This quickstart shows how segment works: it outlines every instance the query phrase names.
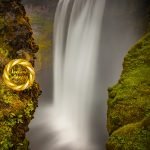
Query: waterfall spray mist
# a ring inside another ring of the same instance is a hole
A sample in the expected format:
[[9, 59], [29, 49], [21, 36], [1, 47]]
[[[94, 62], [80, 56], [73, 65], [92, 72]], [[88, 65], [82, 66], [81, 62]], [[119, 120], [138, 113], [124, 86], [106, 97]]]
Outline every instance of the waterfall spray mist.
[[55, 17], [54, 32], [54, 103], [52, 112], [53, 116], [52, 124], [53, 130], [57, 131], [58, 138], [57, 147], [58, 145], [62, 146], [68, 144], [76, 150], [91, 150], [98, 149], [97, 145], [94, 142], [94, 134], [93, 136], [91, 130], [92, 111], [96, 103], [100, 99], [96, 99], [95, 96], [97, 89], [97, 79], [97, 69], [98, 65], [97, 61], [100, 54], [100, 49], [101, 27], [103, 15], [105, 0], [60, 0], [58, 4]]

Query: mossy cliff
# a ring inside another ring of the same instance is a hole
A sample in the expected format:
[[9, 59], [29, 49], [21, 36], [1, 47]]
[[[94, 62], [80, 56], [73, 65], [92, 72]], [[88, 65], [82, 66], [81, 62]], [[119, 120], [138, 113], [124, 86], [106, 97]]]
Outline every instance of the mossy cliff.
[[108, 89], [109, 93], [108, 108], [108, 115], [107, 126], [109, 134], [109, 139], [107, 143], [107, 150], [150, 150], [150, 31], [145, 36], [140, 39], [129, 51], [124, 60], [123, 67], [123, 71], [120, 78], [119, 82], [113, 87]]
[[[37, 99], [40, 94], [40, 90], [38, 84], [34, 83], [30, 88], [20, 92], [15, 91], [7, 87], [3, 81], [2, 76], [5, 65], [12, 59], [21, 58], [26, 59], [31, 62], [34, 67], [35, 54], [38, 50], [38, 46], [34, 43], [34, 39], [32, 37], [32, 31], [31, 27], [29, 23], [29, 19], [26, 17], [26, 13], [24, 8], [20, 1], [21, 0], [0, 0], [0, 150], [28, 150], [28, 141], [25, 136], [25, 134], [28, 130], [28, 126], [30, 122], [33, 117], [33, 114], [38, 103]], [[21, 70], [16, 70], [19, 71]]]

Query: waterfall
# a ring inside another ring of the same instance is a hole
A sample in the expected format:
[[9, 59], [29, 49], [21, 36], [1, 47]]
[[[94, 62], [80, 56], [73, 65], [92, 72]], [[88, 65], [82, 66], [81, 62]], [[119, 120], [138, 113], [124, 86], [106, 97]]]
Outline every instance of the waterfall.
[[97, 84], [102, 84], [97, 82], [97, 69], [99, 65], [98, 60], [101, 50], [100, 48], [101, 30], [105, 0], [60, 0], [58, 4], [55, 17], [54, 30], [54, 102], [52, 111], [53, 115], [52, 123], [53, 130], [57, 131], [58, 139], [57, 137], [58, 143], [55, 145], [59, 146], [70, 145], [74, 150], [94, 150], [100, 149], [93, 140], [97, 137], [92, 134], [94, 130], [100, 134], [99, 129], [92, 127], [93, 113], [94, 108], [95, 110], [95, 106], [100, 99], [96, 94], [99, 89], [97, 89]]

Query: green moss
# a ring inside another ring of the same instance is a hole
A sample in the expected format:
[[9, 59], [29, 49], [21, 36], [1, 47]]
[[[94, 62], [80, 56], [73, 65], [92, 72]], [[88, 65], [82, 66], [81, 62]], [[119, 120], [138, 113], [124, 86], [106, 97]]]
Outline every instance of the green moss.
[[[35, 83], [28, 89], [19, 92], [12, 90], [5, 85], [1, 77], [5, 66], [9, 61], [13, 59], [20, 58], [26, 59], [25, 55], [21, 55], [17, 52], [23, 51], [32, 57], [27, 61], [30, 61], [34, 66], [34, 61], [35, 53], [38, 49], [32, 37], [32, 31], [28, 19], [25, 15], [25, 11], [23, 6], [21, 5], [19, 0], [6, 0], [8, 2], [0, 1], [0, 6], [1, 10], [0, 15], [0, 69], [0, 150], [28, 150], [29, 143], [25, 136], [25, 135], [28, 130], [28, 125], [33, 117], [33, 114], [37, 106], [38, 101], [37, 100], [41, 92], [40, 93], [39, 84]], [[19, 83], [15, 73], [10, 76], [15, 83], [18, 84], [22, 83], [21, 77], [25, 82], [26, 76], [21, 76], [21, 72], [23, 71], [21, 67], [18, 66], [12, 69], [16, 70], [19, 75]]]
[[[149, 126], [150, 128], [150, 124], [147, 124], [145, 128], [143, 125], [143, 124], [145, 121], [144, 119], [143, 121], [136, 123], [126, 125], [114, 132], [113, 133], [109, 139], [108, 143], [107, 144], [107, 149], [110, 150], [149, 150], [150, 140], [150, 131], [148, 127]], [[146, 118], [149, 120], [150, 122], [150, 118]]]
[[3, 150], [8, 150], [13, 147], [13, 143], [11, 142], [12, 130], [11, 128], [7, 126], [2, 126], [1, 124], [0, 129], [0, 149]]
[[24, 108], [24, 112], [27, 118], [32, 118], [32, 114], [34, 113], [32, 113], [35, 109], [35, 108], [34, 104], [32, 100], [29, 100], [27, 104], [26, 105], [25, 110]]
[[[2, 90], [4, 90], [2, 93], [2, 95], [0, 94], [1, 97], [4, 97], [6, 98], [2, 100], [0, 100], [4, 102], [1, 104], [0, 113], [0, 135], [4, 135], [5, 133], [5, 138], [4, 136], [0, 137], [0, 149], [4, 148], [3, 149], [5, 150], [10, 149], [10, 148], [15, 146], [16, 150], [18, 147], [18, 143], [24, 143], [23, 142], [22, 140], [25, 138], [25, 133], [28, 129], [28, 124], [33, 117], [33, 114], [37, 105], [37, 101], [32, 101], [37, 97], [35, 97], [32, 99], [31, 95], [29, 95], [26, 93], [21, 93], [21, 95], [14, 94], [14, 91], [10, 90], [10, 89], [6, 87]], [[4, 100], [7, 99], [9, 99], [9, 103], [6, 101]], [[4, 94], [3, 93], [7, 93], [7, 96], [5, 97]], [[32, 88], [31, 87], [30, 92], [32, 92]], [[19, 148], [21, 145], [19, 144]]]
[[118, 83], [114, 86], [108, 89], [109, 93], [108, 108], [108, 115], [107, 126], [110, 137], [107, 146], [107, 150], [148, 150], [150, 143], [149, 144], [150, 138], [150, 130], [144, 129], [143, 120], [149, 116], [150, 116], [150, 59], [150, 33], [148, 33], [135, 44], [129, 51], [124, 60], [123, 67], [123, 71], [120, 79]]

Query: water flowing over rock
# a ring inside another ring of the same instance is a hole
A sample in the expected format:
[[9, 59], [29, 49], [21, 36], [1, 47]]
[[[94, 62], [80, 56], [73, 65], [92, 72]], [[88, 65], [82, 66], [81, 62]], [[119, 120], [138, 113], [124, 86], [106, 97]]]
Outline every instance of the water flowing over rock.
[[[105, 0], [64, 0], [60, 0], [57, 9], [55, 18], [54, 33], [54, 106], [53, 111], [55, 115], [53, 122], [54, 130], [58, 130], [58, 135], [61, 135], [58, 138], [58, 144], [62, 145], [69, 144], [76, 150], [80, 149], [83, 150], [93, 150], [98, 148], [94, 141], [95, 138], [91, 130], [92, 111], [98, 100], [95, 92], [97, 91], [96, 87], [97, 77], [96, 79], [98, 65], [97, 60], [100, 53], [100, 47], [101, 29]], [[93, 131], [95, 130], [93, 127]]]

